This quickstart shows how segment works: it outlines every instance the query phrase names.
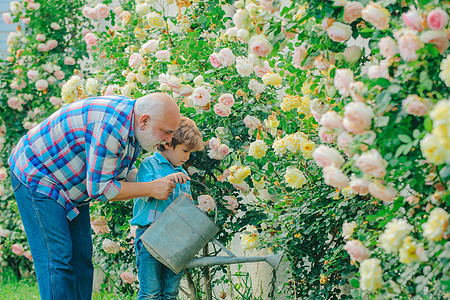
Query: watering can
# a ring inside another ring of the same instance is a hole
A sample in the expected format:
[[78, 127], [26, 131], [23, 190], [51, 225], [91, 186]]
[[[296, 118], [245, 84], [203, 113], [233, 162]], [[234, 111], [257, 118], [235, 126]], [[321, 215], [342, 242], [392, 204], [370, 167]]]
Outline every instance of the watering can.
[[[211, 221], [209, 217], [202, 211], [187, 197], [181, 193], [148, 228], [141, 236], [141, 240], [152, 256], [177, 274], [183, 269], [223, 264], [230, 264], [265, 261], [273, 268], [276, 269], [281, 261], [282, 255], [271, 254], [267, 256], [237, 257], [217, 240], [213, 237], [219, 232], [219, 228], [215, 223], [217, 220], [217, 204], [215, 208], [215, 222]], [[211, 240], [230, 256], [220, 256], [195, 258], [195, 255]], [[204, 184], [195, 180], [190, 180], [203, 186], [212, 194], [211, 190]]]

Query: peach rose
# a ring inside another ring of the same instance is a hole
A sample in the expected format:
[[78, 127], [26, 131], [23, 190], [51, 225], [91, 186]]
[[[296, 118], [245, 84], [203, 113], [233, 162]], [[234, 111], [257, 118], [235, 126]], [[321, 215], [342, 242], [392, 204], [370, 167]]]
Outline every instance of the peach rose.
[[352, 35], [352, 31], [351, 26], [344, 24], [340, 22], [334, 22], [326, 31], [331, 40], [337, 42], [344, 42], [348, 40], [351, 36]]
[[345, 5], [344, 10], [344, 14], [343, 19], [345, 23], [351, 23], [361, 17], [361, 12], [364, 7], [360, 2], [350, 2]]
[[229, 154], [231, 150], [230, 150], [229, 146], [225, 144], [221, 144], [218, 149], [218, 153], [224, 157], [225, 156]]
[[337, 136], [337, 131], [336, 133], [333, 129], [322, 126], [319, 130], [319, 132], [318, 134], [321, 140], [326, 143], [333, 143], [335, 140]]
[[342, 117], [339, 115], [338, 115], [336, 111], [331, 110], [322, 115], [319, 124], [326, 127], [334, 129], [338, 129], [343, 127], [342, 122]]
[[380, 39], [379, 43], [378, 41], [378, 46], [380, 50], [380, 54], [384, 57], [387, 58], [391, 58], [400, 52], [399, 51], [398, 46], [394, 39], [388, 36]]
[[75, 65], [76, 63], [75, 59], [72, 57], [65, 57], [64, 60], [64, 64], [67, 65]]
[[227, 94], [222, 94], [219, 98], [219, 102], [228, 107], [232, 107], [234, 105], [235, 101], [235, 100], [232, 94], [226, 93]]
[[61, 28], [61, 27], [58, 23], [54, 22], [53, 21], [50, 25], [50, 27], [54, 30], [60, 30]]
[[350, 85], [350, 95], [354, 101], [359, 102], [365, 102], [365, 100], [363, 96], [363, 93], [365, 89], [365, 86], [363, 82], [357, 81], [356, 82], [352, 82]]
[[139, 53], [135, 53], [131, 55], [129, 59], [129, 64], [130, 68], [136, 68], [141, 64], [142, 58], [140, 54]]
[[136, 276], [130, 272], [126, 271], [128, 272], [122, 272], [120, 275], [120, 277], [125, 284], [131, 284], [135, 282], [136, 280]]
[[35, 81], [39, 76], [39, 72], [35, 70], [30, 70], [27, 72], [27, 76], [31, 81]]
[[115, 254], [119, 252], [120, 250], [120, 244], [112, 241], [108, 239], [104, 239], [102, 245], [102, 249], [107, 253], [111, 254]]
[[326, 184], [339, 189], [342, 189], [348, 186], [349, 180], [348, 182], [348, 177], [338, 168], [333, 165], [330, 165], [323, 168], [323, 176], [325, 184]]
[[248, 88], [251, 90], [255, 93], [260, 94], [265, 90], [265, 85], [259, 82], [255, 79], [252, 79], [249, 81]]
[[23, 254], [28, 260], [33, 261], [32, 255], [30, 250], [28, 250], [23, 253]]
[[340, 150], [346, 150], [350, 145], [353, 141], [353, 137], [348, 131], [344, 131], [340, 133], [337, 138], [337, 144]]
[[56, 71], [52, 74], [57, 78], [55, 79], [62, 80], [65, 78], [65, 73], [63, 71], [59, 70]]
[[5, 168], [0, 168], [0, 181], [2, 181], [6, 179], [7, 177], [7, 173]]
[[41, 4], [40, 3], [28, 2], [28, 8], [32, 10], [36, 10], [40, 8]]
[[339, 151], [333, 148], [329, 147], [325, 145], [319, 145], [314, 151], [312, 155], [313, 158], [317, 165], [321, 167], [325, 167], [331, 165], [333, 165], [339, 168], [342, 166], [345, 161], [341, 154], [340, 155]]
[[295, 67], [300, 69], [303, 70], [309, 69], [313, 67], [310, 65], [302, 65], [303, 61], [306, 59], [307, 55], [307, 49], [304, 43], [302, 45], [295, 48], [293, 56], [293, 62]]
[[38, 80], [35, 84], [36, 89], [40, 91], [42, 91], [46, 89], [47, 89], [48, 85], [48, 82], [46, 80], [42, 79], [40, 80]]
[[400, 54], [403, 60], [407, 62], [410, 62], [418, 59], [417, 50], [423, 47], [423, 42], [419, 38], [419, 37], [412, 32], [408, 31], [402, 31], [395, 34], [398, 38], [397, 39]]
[[350, 240], [352, 241], [347, 241], [347, 242], [343, 248], [345, 250], [346, 250], [350, 257], [352, 261], [357, 261], [360, 263], [369, 258], [370, 256], [370, 251], [358, 240]]
[[429, 12], [426, 19], [428, 27], [433, 30], [441, 30], [445, 28], [446, 27], [449, 20], [449, 17], [446, 11], [438, 7]]
[[211, 196], [207, 195], [201, 195], [197, 198], [198, 204], [199, 202], [198, 206], [203, 212], [207, 212], [211, 211], [215, 209], [215, 202], [213, 198]]
[[362, 18], [366, 21], [370, 23], [376, 28], [380, 30], [384, 30], [388, 28], [391, 15], [387, 9], [383, 7], [378, 3], [370, 2], [362, 11]]
[[158, 60], [167, 61], [170, 59], [170, 51], [168, 50], [159, 50], [155, 52], [155, 56]]
[[421, 32], [423, 29], [423, 24], [422, 26], [423, 21], [421, 16], [417, 11], [415, 8], [413, 8], [407, 12], [402, 14], [402, 18], [405, 24], [410, 28], [417, 31]]
[[41, 41], [41, 42], [46, 40], [46, 36], [43, 34], [38, 34], [37, 33], [36, 38], [37, 41]]
[[229, 116], [231, 113], [231, 108], [221, 103], [218, 103], [214, 105], [214, 111], [218, 116], [225, 117]]
[[425, 116], [428, 112], [430, 108], [430, 107], [429, 103], [420, 97], [416, 95], [408, 95], [408, 97], [402, 101], [403, 109], [409, 114], [417, 116]]
[[372, 196], [385, 202], [389, 202], [393, 200], [396, 196], [398, 191], [394, 188], [390, 186], [386, 186], [381, 184], [381, 183], [377, 181], [375, 182], [370, 182], [369, 185], [369, 191]]
[[195, 105], [200, 106], [206, 106], [211, 100], [211, 96], [209, 92], [205, 88], [201, 87], [196, 87], [198, 88], [195, 88], [191, 97]]
[[221, 64], [217, 53], [213, 53], [209, 56], [209, 60], [211, 64], [214, 68], [218, 68], [221, 67]]
[[147, 52], [154, 52], [158, 49], [159, 45], [159, 41], [154, 39], [148, 41], [141, 46], [141, 49], [145, 50]]
[[57, 105], [61, 105], [63, 103], [61, 98], [57, 98], [59, 97], [51, 96], [49, 100], [51, 104], [55, 106]]
[[23, 109], [22, 108], [23, 101], [17, 97], [10, 97], [7, 102], [8, 106], [13, 109], [19, 110]]
[[273, 69], [272, 69], [267, 61], [264, 61], [263, 65], [258, 65], [254, 66], [254, 69], [253, 69], [256, 75], [261, 78], [267, 73], [269, 72], [273, 72]]
[[420, 38], [423, 42], [427, 43], [431, 43], [435, 45], [440, 53], [440, 54], [444, 54], [447, 49], [449, 45], [449, 41], [447, 37], [447, 34], [443, 31], [426, 31], [421, 34]]
[[89, 49], [90, 48], [93, 46], [97, 46], [97, 35], [91, 32], [87, 33], [84, 39]]
[[336, 69], [335, 74], [334, 81], [334, 85], [338, 91], [342, 96], [349, 96], [350, 94], [350, 85], [354, 80], [353, 72], [349, 69]]
[[252, 116], [247, 115], [244, 119], [244, 123], [247, 128], [252, 131], [257, 129], [261, 123], [260, 120]]
[[346, 130], [354, 134], [362, 134], [372, 123], [372, 119], [374, 115], [373, 111], [371, 107], [361, 102], [349, 102], [344, 108], [344, 116], [343, 125]]
[[370, 79], [374, 79], [381, 78], [390, 79], [388, 66], [389, 67], [388, 63], [384, 61], [377, 65], [370, 65], [367, 70], [367, 74], [369, 78]]
[[46, 42], [46, 46], [48, 50], [49, 51], [57, 47], [58, 43], [56, 40], [49, 40]]
[[40, 51], [44, 52], [48, 51], [48, 48], [46, 44], [42, 43], [41, 43], [37, 46], [37, 50]]
[[95, 14], [95, 9], [90, 7], [85, 7], [82, 9], [82, 13], [86, 18], [90, 19], [94, 19], [96, 17]]
[[233, 65], [235, 62], [235, 56], [232, 51], [228, 48], [223, 48], [225, 49], [221, 49], [217, 55], [217, 57], [221, 65], [225, 67], [228, 66]]
[[223, 200], [227, 201], [226, 202], [224, 205], [226, 209], [234, 211], [235, 210], [239, 207], [239, 204], [236, 198], [231, 196], [225, 196], [224, 195]]
[[378, 178], [383, 178], [386, 174], [386, 169], [387, 163], [381, 156], [379, 152], [375, 148], [363, 153], [357, 158], [355, 162], [355, 166], [362, 170], [364, 172], [369, 175]]
[[369, 192], [369, 181], [366, 180], [362, 178], [358, 178], [353, 175], [355, 174], [352, 174], [350, 183], [349, 185], [352, 191], [359, 195], [361, 195], [363, 196], [368, 194]]
[[221, 141], [216, 138], [211, 138], [209, 141], [209, 148], [215, 151], [218, 151], [219, 148], [221, 143], [219, 142]]
[[24, 249], [22, 245], [16, 243], [11, 246], [11, 251], [15, 254], [19, 256], [23, 255], [24, 253]]
[[273, 47], [272, 45], [267, 39], [264, 35], [255, 35], [250, 39], [249, 43], [249, 47], [252, 52], [256, 55], [260, 57], [266, 57], [272, 51]]
[[13, 24], [13, 20], [10, 13], [3, 13], [2, 16], [2, 18], [7, 25], [9, 25]]
[[102, 3], [98, 3], [95, 7], [94, 10], [94, 14], [96, 19], [104, 19], [108, 17], [110, 13], [110, 10], [108, 6]]

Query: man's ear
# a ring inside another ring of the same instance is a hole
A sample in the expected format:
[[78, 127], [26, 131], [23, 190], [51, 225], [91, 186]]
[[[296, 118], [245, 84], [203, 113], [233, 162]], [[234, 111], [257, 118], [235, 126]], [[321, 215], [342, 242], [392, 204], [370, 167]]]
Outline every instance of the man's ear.
[[147, 115], [142, 115], [139, 120], [139, 127], [141, 130], [145, 130], [149, 126], [151, 122], [151, 118], [150, 116], [146, 114]]
[[164, 143], [166, 144], [163, 144], [164, 148], [167, 150], [171, 147], [168, 143]]

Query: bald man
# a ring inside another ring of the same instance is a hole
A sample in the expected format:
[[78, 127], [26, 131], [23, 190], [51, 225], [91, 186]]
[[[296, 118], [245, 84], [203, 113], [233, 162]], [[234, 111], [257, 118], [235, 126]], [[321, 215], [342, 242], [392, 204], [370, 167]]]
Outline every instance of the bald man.
[[162, 178], [149, 182], [134, 182], [137, 172], [134, 164], [143, 149], [151, 152], [160, 144], [171, 142], [172, 134], [177, 130], [180, 119], [179, 107], [171, 97], [163, 93], [153, 93], [135, 100], [120, 96], [108, 96], [91, 98], [74, 102], [61, 108], [21, 138], [9, 159], [12, 185], [31, 251], [38, 281], [41, 299], [79, 299], [91, 299], [93, 275], [91, 226], [90, 225], [89, 202], [94, 199], [105, 201], [125, 200], [142, 197], [149, 197], [164, 200], [168, 198], [175, 186], [174, 182]]

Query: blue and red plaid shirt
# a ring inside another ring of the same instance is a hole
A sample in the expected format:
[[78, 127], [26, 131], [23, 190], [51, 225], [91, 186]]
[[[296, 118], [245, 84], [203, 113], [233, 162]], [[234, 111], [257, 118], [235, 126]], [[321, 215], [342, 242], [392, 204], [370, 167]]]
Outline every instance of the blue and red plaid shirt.
[[122, 96], [103, 96], [77, 101], [61, 108], [22, 137], [14, 149], [8, 161], [12, 172], [26, 185], [31, 189], [47, 195], [61, 204], [65, 209], [69, 220], [75, 218], [79, 212], [76, 205], [95, 199], [107, 201], [117, 196], [121, 188], [120, 180], [125, 180], [130, 170], [135, 168], [134, 164], [141, 152], [141, 148], [134, 136], [133, 125], [133, 110], [135, 101]]

